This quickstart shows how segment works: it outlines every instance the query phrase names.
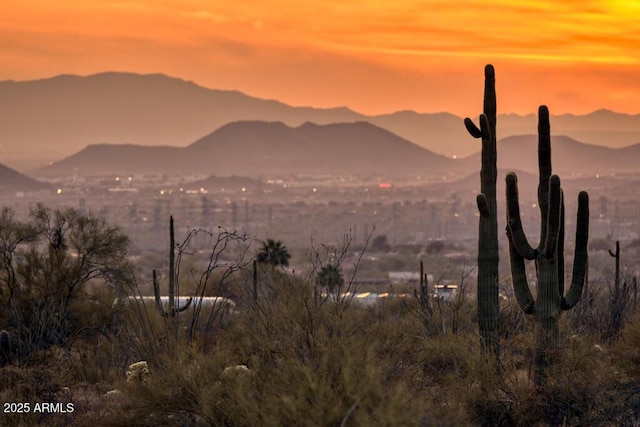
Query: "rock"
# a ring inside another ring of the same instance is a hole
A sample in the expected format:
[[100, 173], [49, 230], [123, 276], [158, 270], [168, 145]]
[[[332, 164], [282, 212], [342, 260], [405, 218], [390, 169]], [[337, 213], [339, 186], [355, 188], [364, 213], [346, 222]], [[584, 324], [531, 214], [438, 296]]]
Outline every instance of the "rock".
[[109, 399], [113, 399], [118, 397], [122, 395], [122, 392], [119, 390], [114, 390], [116, 389], [106, 392], [103, 396], [103, 398]]
[[131, 364], [128, 368], [126, 374], [127, 378], [127, 382], [143, 382], [150, 373], [148, 368], [148, 364], [145, 360]]
[[237, 366], [232, 366], [225, 368], [222, 374], [223, 377], [227, 377], [233, 375], [235, 375], [246, 374], [250, 372], [249, 368], [245, 365], [235, 365]]

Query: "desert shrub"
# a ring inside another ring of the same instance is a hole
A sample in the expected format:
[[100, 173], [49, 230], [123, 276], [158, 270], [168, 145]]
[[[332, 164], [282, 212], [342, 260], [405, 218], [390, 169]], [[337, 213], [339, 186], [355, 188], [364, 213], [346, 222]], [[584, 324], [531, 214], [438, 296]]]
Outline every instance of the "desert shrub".
[[[314, 282], [279, 273], [279, 280], [269, 283], [269, 297], [247, 304], [247, 309], [236, 315], [232, 326], [207, 340], [214, 340], [216, 344], [204, 346], [195, 341], [189, 345], [178, 343], [151, 361], [152, 374], [148, 383], [125, 388], [127, 405], [114, 408], [105, 423], [146, 423], [161, 424], [187, 417], [195, 417], [209, 424], [256, 425], [313, 425], [340, 424], [344, 420], [349, 425], [402, 425], [418, 423], [423, 415], [423, 398], [419, 392], [426, 385], [421, 380], [421, 364], [422, 352], [419, 325], [412, 317], [405, 316], [392, 322], [377, 309], [360, 307], [347, 299], [338, 300], [319, 297]], [[225, 367], [247, 364], [249, 371], [225, 374]], [[142, 417], [142, 413], [154, 415]]]
[[[241, 238], [233, 255], [228, 257], [222, 245], [204, 262], [184, 246], [181, 255], [190, 262], [183, 264], [182, 289], [214, 296], [222, 291], [237, 303], [235, 312], [203, 319], [190, 335], [190, 314], [174, 318], [161, 316], [153, 303], [113, 304], [114, 296], [139, 295], [144, 283], [136, 283], [131, 271], [119, 266], [121, 277], [133, 277], [118, 288], [105, 288], [103, 279], [84, 283], [67, 304], [64, 341], [33, 349], [20, 368], [12, 364], [1, 369], [0, 399], [6, 402], [24, 399], [32, 401], [73, 402], [76, 409], [72, 415], [34, 415], [3, 418], [3, 425], [247, 425], [439, 425], [637, 425], [640, 411], [640, 314], [631, 315], [617, 341], [602, 345], [599, 326], [591, 329], [570, 316], [563, 316], [561, 350], [556, 364], [550, 368], [546, 388], [537, 390], [530, 378], [534, 332], [532, 317], [523, 315], [512, 298], [501, 300], [501, 353], [498, 360], [484, 351], [477, 332], [475, 298], [460, 285], [459, 298], [434, 300], [427, 311], [416, 297], [392, 298], [367, 306], [339, 293], [320, 293], [313, 273], [294, 274], [268, 267], [258, 269], [255, 295], [252, 269], [240, 262], [244, 252]], [[144, 359], [149, 363], [150, 375], [140, 382], [127, 383], [124, 376], [127, 365]], [[115, 388], [122, 394], [108, 398], [102, 395]], [[178, 337], [174, 336], [173, 321], [178, 321]], [[354, 290], [346, 280], [344, 290]], [[12, 341], [22, 338], [12, 332]]]
[[33, 352], [55, 345], [64, 345], [70, 335], [82, 326], [73, 316], [74, 304], [82, 295], [89, 282], [95, 280], [108, 285], [116, 285], [126, 279], [124, 274], [126, 262], [125, 256], [129, 240], [120, 228], [109, 225], [102, 216], [91, 214], [84, 215], [73, 209], [52, 210], [42, 205], [38, 205], [30, 211], [28, 220], [23, 222], [16, 220], [15, 215], [10, 209], [4, 208], [0, 215], [0, 306], [10, 329], [18, 335], [16, 350], [19, 361]]
[[519, 425], [528, 425], [543, 421], [549, 425], [618, 425], [628, 419], [631, 414], [622, 402], [612, 397], [618, 394], [620, 385], [626, 382], [625, 375], [618, 370], [607, 350], [602, 347], [590, 336], [565, 336], [561, 343], [562, 348], [557, 363], [549, 369], [549, 382], [543, 390], [520, 390], [514, 417]]
[[614, 355], [617, 365], [627, 373], [632, 378], [640, 380], [640, 310], [636, 310], [632, 315], [624, 327], [620, 336], [611, 349], [612, 355]]
[[[0, 372], [1, 383], [0, 388], [0, 398], [2, 402], [20, 404], [29, 403], [29, 411], [18, 413], [7, 412], [2, 414], [2, 426], [36, 426], [40, 425], [55, 426], [61, 426], [72, 425], [82, 417], [76, 410], [75, 402], [79, 402], [63, 376], [61, 376], [57, 366], [52, 364], [53, 359], [49, 357], [50, 350], [38, 351], [36, 358], [43, 362], [31, 367], [19, 367], [12, 365], [3, 368]], [[35, 406], [44, 403], [60, 405], [67, 412], [61, 413], [50, 413]], [[67, 404], [73, 404], [72, 408], [68, 408]]]

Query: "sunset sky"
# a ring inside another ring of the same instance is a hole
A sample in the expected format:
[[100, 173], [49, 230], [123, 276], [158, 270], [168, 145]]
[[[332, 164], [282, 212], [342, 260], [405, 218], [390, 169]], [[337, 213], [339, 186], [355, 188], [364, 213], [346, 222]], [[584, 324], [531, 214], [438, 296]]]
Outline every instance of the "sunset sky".
[[200, 0], [176, 1], [4, 0], [0, 4], [0, 80], [31, 80], [62, 74], [86, 75], [104, 71], [128, 71], [142, 73], [161, 73], [189, 80], [210, 88], [238, 90], [256, 97], [276, 99], [291, 104], [323, 107], [346, 106], [363, 113], [376, 114], [408, 109], [424, 112], [448, 111], [460, 115], [477, 115], [481, 107], [484, 63], [493, 63], [496, 67], [500, 112], [533, 113], [539, 104], [548, 104], [552, 113], [586, 113], [602, 108], [635, 114], [640, 112], [640, 1], [544, 0], [494, 1], [457, 0], [425, 1], [326, 0], [214, 1]]

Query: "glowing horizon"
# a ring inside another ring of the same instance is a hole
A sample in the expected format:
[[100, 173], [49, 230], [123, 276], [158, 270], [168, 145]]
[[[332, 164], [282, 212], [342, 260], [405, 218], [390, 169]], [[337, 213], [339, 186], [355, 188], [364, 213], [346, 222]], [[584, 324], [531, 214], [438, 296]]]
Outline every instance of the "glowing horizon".
[[481, 108], [483, 66], [492, 62], [496, 68], [500, 113], [535, 113], [539, 104], [548, 104], [553, 114], [585, 114], [602, 108], [633, 115], [640, 112], [636, 99], [640, 98], [640, 5], [624, 1], [523, 1], [516, 3], [505, 1], [410, 1], [396, 2], [369, 0], [296, 2], [289, 0], [278, 0], [264, 4], [256, 1], [232, 3], [200, 0], [117, 1], [96, 3], [77, 0], [48, 4], [35, 0], [0, 2], [0, 80], [31, 80], [62, 74], [85, 75], [108, 71], [168, 74], [214, 89], [238, 90], [252, 96], [274, 99], [296, 106], [333, 107], [344, 106], [369, 115], [405, 110], [473, 115]]

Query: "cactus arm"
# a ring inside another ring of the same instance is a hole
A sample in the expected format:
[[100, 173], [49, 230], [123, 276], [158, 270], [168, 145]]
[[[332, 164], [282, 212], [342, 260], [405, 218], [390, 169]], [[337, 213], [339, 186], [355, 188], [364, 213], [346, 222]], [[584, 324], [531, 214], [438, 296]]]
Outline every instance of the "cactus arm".
[[556, 254], [560, 226], [561, 206], [561, 193], [560, 180], [557, 175], [553, 175], [550, 179], [549, 184], [549, 197], [547, 221], [547, 234], [544, 239], [545, 244], [544, 247], [543, 256], [548, 259], [552, 259]]
[[559, 295], [564, 295], [565, 275], [564, 247], [565, 227], [565, 216], [564, 197], [562, 189], [560, 194], [561, 198], [560, 226], [557, 240], [557, 263]]
[[608, 251], [611, 257], [616, 258], [620, 257], [619, 256], [619, 241], [616, 241], [616, 249], [615, 253], [610, 249], [608, 249]]
[[520, 215], [518, 196], [517, 177], [515, 173], [511, 172], [506, 175], [507, 221], [507, 225], [514, 247], [521, 256], [525, 259], [532, 260], [536, 258], [538, 251], [531, 247], [523, 231]]
[[483, 137], [482, 131], [476, 126], [470, 118], [465, 118], [464, 121], [465, 126], [470, 135], [475, 138], [478, 139]]
[[516, 299], [521, 309], [527, 314], [531, 314], [535, 313], [535, 303], [526, 279], [526, 272], [524, 259], [516, 249], [513, 243], [512, 235], [508, 227], [507, 229], [507, 233], [509, 244], [509, 250], [512, 279], [513, 286]]
[[581, 297], [588, 266], [588, 253], [587, 249], [588, 243], [589, 221], [589, 198], [587, 192], [583, 191], [579, 193], [578, 202], [578, 209], [576, 229], [575, 251], [571, 284], [568, 293], [562, 300], [562, 310], [568, 310], [575, 306]]
[[154, 268], [152, 271], [152, 280], [155, 300], [156, 306], [160, 314], [164, 315], [164, 312], [161, 300], [160, 293], [159, 285], [157, 279], [156, 271]]
[[186, 302], [184, 306], [176, 308], [175, 311], [178, 312], [182, 312], [188, 309], [191, 304], [193, 300], [193, 297], [189, 297], [188, 301]]
[[489, 217], [490, 215], [490, 211], [488, 202], [486, 197], [484, 194], [480, 193], [481, 194], [478, 194], [476, 199], [478, 210], [481, 216], [484, 217]]

